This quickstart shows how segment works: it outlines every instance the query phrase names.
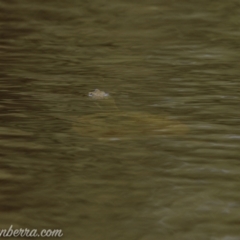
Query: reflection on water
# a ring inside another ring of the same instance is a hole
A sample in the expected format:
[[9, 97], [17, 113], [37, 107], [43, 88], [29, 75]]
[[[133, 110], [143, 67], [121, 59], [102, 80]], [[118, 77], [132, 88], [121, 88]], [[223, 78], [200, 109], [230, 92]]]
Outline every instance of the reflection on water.
[[[62, 228], [66, 239], [131, 239], [146, 240], [169, 239], [209, 239], [240, 240], [239, 215], [240, 206], [239, 185], [239, 148], [240, 140], [239, 119], [239, 65], [238, 61], [239, 27], [238, 2], [176, 1], [126, 1], [122, 0], [62, 1], [57, 4], [53, 1], [0, 0], [0, 92], [0, 137], [0, 180], [1, 184], [0, 213], [0, 228], [8, 228], [12, 225], [16, 228], [44, 229]], [[112, 95], [116, 105], [103, 106], [89, 99], [86, 93], [98, 87]], [[183, 134], [152, 134], [152, 130], [172, 130], [177, 123], [187, 129]], [[114, 137], [104, 141], [96, 133], [98, 128], [108, 133], [109, 128]], [[167, 125], [162, 124], [162, 119], [168, 120]]]

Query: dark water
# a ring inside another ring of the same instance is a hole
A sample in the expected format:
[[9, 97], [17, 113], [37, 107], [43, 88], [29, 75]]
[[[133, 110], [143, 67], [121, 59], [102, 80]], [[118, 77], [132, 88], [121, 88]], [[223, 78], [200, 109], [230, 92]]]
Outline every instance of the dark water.
[[[208, 1], [120, 0], [108, 1], [104, 0], [82, 1], [78, 0], [58, 1], [0, 0], [0, 7], [0, 137], [0, 228], [8, 228], [12, 224], [14, 228], [63, 229], [64, 239], [135, 240], [181, 239], [240, 240], [240, 167], [239, 156], [240, 152], [239, 71], [240, 5], [238, 1]], [[80, 117], [88, 115], [94, 119], [96, 108], [85, 94], [96, 88], [105, 90], [113, 96], [119, 108], [127, 112], [137, 111], [146, 116], [150, 114], [165, 115], [187, 126], [187, 134], [170, 136], [164, 135], [154, 136], [139, 134], [136, 138], [104, 140], [81, 134], [81, 120], [79, 124], [79, 131], [74, 131], [70, 117]]]

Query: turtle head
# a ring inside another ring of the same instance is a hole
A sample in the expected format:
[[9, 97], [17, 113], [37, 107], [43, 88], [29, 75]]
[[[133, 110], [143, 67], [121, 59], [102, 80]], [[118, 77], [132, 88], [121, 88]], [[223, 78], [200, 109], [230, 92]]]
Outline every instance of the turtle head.
[[96, 99], [101, 99], [105, 98], [109, 96], [109, 93], [105, 93], [105, 92], [98, 89], [96, 89], [92, 92], [90, 92], [89, 91], [88, 96], [93, 98]]

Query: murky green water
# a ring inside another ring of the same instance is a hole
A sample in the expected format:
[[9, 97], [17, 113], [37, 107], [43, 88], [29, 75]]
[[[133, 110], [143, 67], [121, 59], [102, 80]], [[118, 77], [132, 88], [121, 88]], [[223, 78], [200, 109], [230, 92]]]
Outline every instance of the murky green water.
[[[240, 169], [239, 156], [240, 152], [239, 71], [239, 50], [240, 22], [239, 3], [235, 1], [166, 1], [104, 0], [82, 1], [78, 0], [58, 1], [0, 0], [0, 7], [0, 163], [0, 228], [8, 228], [12, 224], [14, 228], [63, 229], [64, 239], [135, 240], [183, 239], [240, 240]], [[184, 125], [188, 130], [183, 133], [153, 135], [139, 130], [143, 127], [134, 121], [135, 133], [125, 138], [128, 125], [124, 127], [125, 133], [116, 137], [116, 133], [121, 133], [120, 120], [108, 106], [102, 108], [87, 97], [87, 93], [96, 88], [109, 92], [123, 113], [139, 112], [147, 120], [151, 116], [165, 117]], [[94, 118], [103, 111], [113, 117], [111, 128], [117, 121], [113, 136], [103, 140], [97, 131], [89, 135], [82, 129], [90, 129], [96, 123]], [[89, 117], [89, 126], [80, 120]], [[73, 119], [81, 119], [74, 123]]]

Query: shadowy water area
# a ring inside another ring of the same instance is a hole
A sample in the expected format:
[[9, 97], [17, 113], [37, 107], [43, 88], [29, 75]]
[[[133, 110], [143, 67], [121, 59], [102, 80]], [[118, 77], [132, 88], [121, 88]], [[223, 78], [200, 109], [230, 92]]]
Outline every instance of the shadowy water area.
[[[240, 176], [240, 139], [239, 82], [240, 74], [239, 61], [240, 13], [238, 0], [218, 1], [115, 0], [111, 1], [101, 0], [83, 1], [79, 0], [57, 1], [0, 0], [0, 217], [0, 229], [7, 229], [13, 224], [13, 228], [46, 229], [63, 229], [63, 239], [128, 240], [193, 240], [240, 240]], [[100, 101], [89, 98], [87, 93], [96, 89], [105, 90], [110, 96], [109, 101]]]

